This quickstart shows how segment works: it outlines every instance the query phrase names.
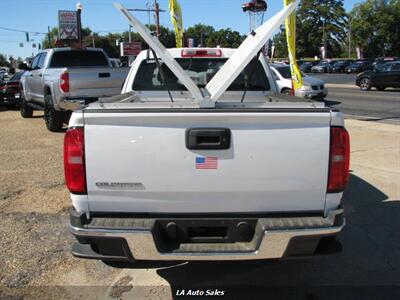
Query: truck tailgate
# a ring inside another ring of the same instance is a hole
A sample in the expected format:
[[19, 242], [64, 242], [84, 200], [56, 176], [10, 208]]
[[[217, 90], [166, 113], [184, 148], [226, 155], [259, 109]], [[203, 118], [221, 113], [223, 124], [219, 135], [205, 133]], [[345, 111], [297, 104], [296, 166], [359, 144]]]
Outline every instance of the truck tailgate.
[[95, 67], [94, 67], [80, 68], [68, 68], [70, 87], [70, 92], [69, 96], [74, 97], [84, 96], [89, 97], [101, 97], [113, 95], [120, 93], [125, 79], [129, 71], [128, 68]]
[[[91, 111], [84, 112], [85, 132], [85, 152], [91, 154], [86, 157], [86, 170], [89, 207], [91, 211], [101, 211], [135, 213], [229, 213], [323, 211], [325, 204], [326, 188], [328, 171], [330, 128], [330, 112], [326, 110], [311, 112], [288, 111], [276, 112], [241, 112], [232, 110], [231, 112], [179, 112]], [[186, 131], [190, 128], [228, 128], [231, 132], [231, 144], [228, 150], [189, 150], [185, 144]], [[199, 168], [205, 157], [213, 159], [211, 168]]]

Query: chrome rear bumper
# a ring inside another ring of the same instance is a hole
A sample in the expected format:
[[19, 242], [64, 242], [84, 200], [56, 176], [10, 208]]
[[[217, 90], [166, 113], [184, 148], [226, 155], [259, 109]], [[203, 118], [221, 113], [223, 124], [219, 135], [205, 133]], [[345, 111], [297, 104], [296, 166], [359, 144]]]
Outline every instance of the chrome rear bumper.
[[[257, 226], [254, 236], [250, 242], [232, 243], [193, 243], [183, 244], [173, 251], [160, 249], [160, 244], [157, 239], [151, 220], [136, 222], [136, 228], [128, 228], [126, 221], [113, 221], [113, 226], [106, 228], [102, 226], [92, 227], [86, 226], [78, 227], [70, 224], [71, 233], [79, 240], [84, 243], [101, 240], [107, 243], [114, 243], [121, 240], [125, 246], [121, 253], [117, 255], [110, 254], [108, 249], [106, 254], [97, 252], [88, 244], [75, 248], [74, 255], [85, 258], [94, 258], [106, 260], [124, 260], [128, 261], [137, 260], [168, 260], [172, 261], [181, 260], [242, 260], [277, 259], [288, 256], [288, 250], [292, 242], [299, 239], [309, 240], [313, 238], [317, 242], [314, 247], [314, 251], [321, 238], [336, 235], [344, 228], [345, 222], [342, 208], [331, 212], [327, 218], [318, 217], [276, 218], [270, 218], [258, 219]], [[102, 224], [108, 223], [102, 221]]]

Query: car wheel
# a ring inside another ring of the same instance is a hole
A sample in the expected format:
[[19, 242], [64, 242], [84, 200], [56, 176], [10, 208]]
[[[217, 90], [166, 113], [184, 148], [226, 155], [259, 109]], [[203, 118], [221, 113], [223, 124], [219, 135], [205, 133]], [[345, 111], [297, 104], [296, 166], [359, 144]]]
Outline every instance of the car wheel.
[[46, 95], [45, 97], [44, 114], [44, 118], [47, 129], [52, 132], [60, 132], [63, 126], [64, 121], [64, 117], [63, 112], [62, 112], [55, 110], [53, 104], [52, 105], [51, 95]]
[[377, 87], [375, 88], [379, 91], [384, 91], [385, 89], [385, 87]]
[[363, 91], [369, 91], [371, 88], [371, 80], [369, 78], [365, 77], [361, 79], [360, 80], [360, 89]]
[[23, 118], [31, 118], [33, 115], [33, 111], [34, 111], [32, 107], [28, 106], [28, 105], [24, 97], [22, 96], [20, 108], [20, 113]]
[[281, 93], [281, 94], [285, 95], [289, 95], [290, 97], [291, 93], [291, 89], [286, 88], [282, 90]]

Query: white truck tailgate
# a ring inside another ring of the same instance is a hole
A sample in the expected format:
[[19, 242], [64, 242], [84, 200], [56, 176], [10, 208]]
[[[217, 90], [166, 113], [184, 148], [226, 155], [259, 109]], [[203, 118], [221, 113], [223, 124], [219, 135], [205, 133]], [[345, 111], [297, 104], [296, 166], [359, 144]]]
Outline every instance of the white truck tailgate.
[[[84, 113], [85, 131], [85, 151], [91, 154], [86, 157], [87, 187], [90, 212], [100, 211], [134, 213], [226, 213], [323, 211], [325, 204], [326, 188], [329, 158], [330, 114], [327, 110], [312, 112], [285, 111], [279, 112], [211, 111], [185, 112], [146, 112], [124, 111], [115, 112], [108, 110], [107, 112], [89, 111]], [[228, 128], [231, 132], [231, 144], [228, 150], [190, 150], [186, 147], [185, 136], [188, 128]], [[199, 168], [206, 157], [212, 161], [211, 168]]]

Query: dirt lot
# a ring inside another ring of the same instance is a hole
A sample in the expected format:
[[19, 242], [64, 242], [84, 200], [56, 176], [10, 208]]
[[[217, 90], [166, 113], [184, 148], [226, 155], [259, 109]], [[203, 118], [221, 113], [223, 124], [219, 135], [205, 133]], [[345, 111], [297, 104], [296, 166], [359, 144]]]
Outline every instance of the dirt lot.
[[40, 112], [31, 119], [22, 119], [17, 111], [0, 111], [0, 298], [19, 299], [44, 299], [48, 298], [75, 299], [84, 297], [88, 299], [159, 299], [170, 298], [176, 293], [176, 289], [220, 289], [231, 299], [234, 295], [245, 295], [261, 293], [272, 295], [283, 291], [279, 287], [293, 287], [284, 289], [284, 295], [302, 299], [339, 298], [340, 292], [355, 298], [385, 299], [400, 298], [400, 179], [400, 126], [353, 120], [346, 121], [352, 138], [351, 180], [345, 195], [347, 226], [341, 237], [343, 252], [335, 255], [302, 260], [205, 263], [158, 263], [142, 262], [132, 266], [114, 268], [97, 261], [75, 259], [69, 254], [72, 238], [67, 229], [69, 201], [67, 193], [63, 185], [62, 150], [63, 133], [56, 134], [46, 131]]

